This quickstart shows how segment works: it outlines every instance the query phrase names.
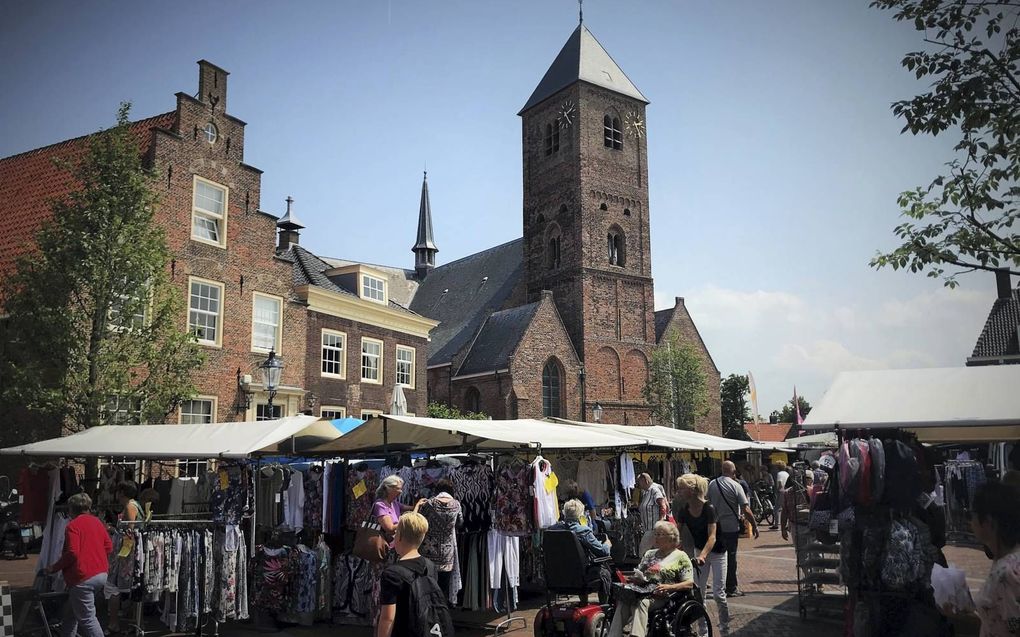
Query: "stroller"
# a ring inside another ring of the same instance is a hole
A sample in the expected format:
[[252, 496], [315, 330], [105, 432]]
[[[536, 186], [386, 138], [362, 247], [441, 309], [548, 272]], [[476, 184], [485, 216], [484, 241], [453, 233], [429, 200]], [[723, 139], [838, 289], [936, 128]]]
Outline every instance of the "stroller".
[[[589, 603], [588, 596], [597, 592], [602, 583], [597, 570], [604, 564], [612, 570], [612, 557], [589, 559], [577, 537], [569, 530], [545, 530], [542, 539], [546, 588], [546, 604], [537, 614], [534, 624], [535, 637], [601, 637], [608, 634], [615, 608], [615, 602], [611, 597], [606, 604]], [[695, 637], [698, 633], [698, 620], [705, 619], [710, 637], [714, 634], [701, 592], [696, 586], [691, 590], [671, 594], [665, 606], [650, 613], [648, 621], [648, 637]], [[579, 595], [579, 602], [556, 602], [556, 595]], [[617, 579], [624, 579], [617, 570]]]

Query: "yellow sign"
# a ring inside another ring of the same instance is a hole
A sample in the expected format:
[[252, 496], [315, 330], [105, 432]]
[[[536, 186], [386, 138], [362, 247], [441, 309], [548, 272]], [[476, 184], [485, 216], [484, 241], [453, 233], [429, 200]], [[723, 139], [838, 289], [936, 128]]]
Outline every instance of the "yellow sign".
[[229, 475], [225, 469], [221, 468], [218, 472], [219, 483], [219, 487], [221, 491], [227, 489], [229, 485]]
[[361, 497], [367, 492], [367, 488], [363, 479], [356, 484], [352, 488], [352, 492], [356, 500]]
[[122, 542], [120, 550], [118, 553], [118, 557], [129, 557], [134, 547], [135, 543], [133, 537], [125, 536]]

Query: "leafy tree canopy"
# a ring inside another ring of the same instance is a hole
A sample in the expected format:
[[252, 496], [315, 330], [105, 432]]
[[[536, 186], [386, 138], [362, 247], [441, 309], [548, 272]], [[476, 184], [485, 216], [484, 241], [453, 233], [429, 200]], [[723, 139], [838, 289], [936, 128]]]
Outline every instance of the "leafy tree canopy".
[[78, 188], [51, 204], [53, 217], [36, 235], [36, 249], [18, 260], [16, 271], [2, 284], [2, 304], [8, 315], [0, 364], [4, 401], [58, 418], [73, 432], [105, 423], [113, 411], [118, 422], [161, 422], [180, 402], [195, 393], [190, 374], [203, 363], [194, 337], [183, 330], [184, 309], [180, 293], [168, 277], [170, 255], [162, 229], [152, 221], [156, 197], [149, 186], [154, 176], [143, 167], [136, 139], [128, 128], [129, 104], [121, 105], [116, 127], [91, 136], [75, 161], [59, 165], [70, 172]]
[[693, 346], [681, 342], [674, 334], [665, 347], [658, 347], [653, 353], [650, 361], [648, 380], [643, 392], [644, 397], [653, 410], [653, 417], [657, 422], [664, 423], [679, 429], [694, 430], [696, 422], [708, 415], [709, 401], [706, 376], [703, 370], [702, 362]]
[[456, 407], [444, 403], [436, 402], [430, 402], [427, 407], [427, 417], [431, 418], [454, 419], [483, 420], [489, 419], [486, 414], [467, 411], [463, 412]]
[[747, 375], [730, 374], [727, 378], [723, 379], [721, 385], [721, 408], [723, 433], [725, 437], [741, 440], [750, 440], [744, 428], [744, 423], [750, 421], [751, 415], [746, 397], [749, 393], [749, 384]]
[[892, 104], [893, 113], [904, 121], [903, 131], [915, 134], [950, 135], [958, 140], [944, 174], [936, 176], [929, 184], [901, 193], [897, 203], [905, 220], [893, 230], [902, 244], [890, 252], [878, 253], [869, 264], [875, 268], [905, 269], [943, 280], [947, 287], [956, 287], [958, 275], [976, 270], [1006, 269], [1020, 275], [1020, 236], [1017, 232], [1020, 162], [1020, 0], [875, 0], [870, 6], [893, 11], [895, 20], [911, 23], [921, 35], [924, 47], [906, 54], [900, 63], [918, 78], [930, 80], [930, 91]]

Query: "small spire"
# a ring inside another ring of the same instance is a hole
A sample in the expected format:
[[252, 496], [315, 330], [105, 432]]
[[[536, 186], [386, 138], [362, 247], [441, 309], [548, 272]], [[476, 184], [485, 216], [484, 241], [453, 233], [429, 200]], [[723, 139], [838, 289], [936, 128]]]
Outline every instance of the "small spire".
[[578, 0], [579, 4], [579, 25], [583, 25], [583, 0]]
[[415, 254], [415, 270], [420, 278], [424, 278], [435, 265], [435, 255], [438, 251], [433, 238], [432, 219], [426, 172], [424, 171], [419, 214], [416, 242], [412, 249]]
[[292, 212], [292, 206], [294, 199], [289, 195], [285, 200], [287, 205], [286, 212], [284, 216], [278, 221], [277, 226], [286, 229], [300, 229], [304, 227]]

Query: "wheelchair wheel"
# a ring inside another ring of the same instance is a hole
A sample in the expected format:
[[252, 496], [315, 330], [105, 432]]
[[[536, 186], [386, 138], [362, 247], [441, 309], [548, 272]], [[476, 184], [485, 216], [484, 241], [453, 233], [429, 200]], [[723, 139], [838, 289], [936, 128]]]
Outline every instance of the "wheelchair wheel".
[[699, 626], [700, 620], [704, 620], [706, 624], [708, 637], [713, 637], [714, 633], [711, 619], [704, 605], [694, 600], [690, 600], [683, 603], [677, 611], [671, 625], [672, 634], [676, 637], [697, 637], [699, 633]]
[[590, 621], [586, 623], [582, 633], [583, 637], [604, 637], [608, 634], [610, 623], [604, 612], [599, 612], [591, 617]]

